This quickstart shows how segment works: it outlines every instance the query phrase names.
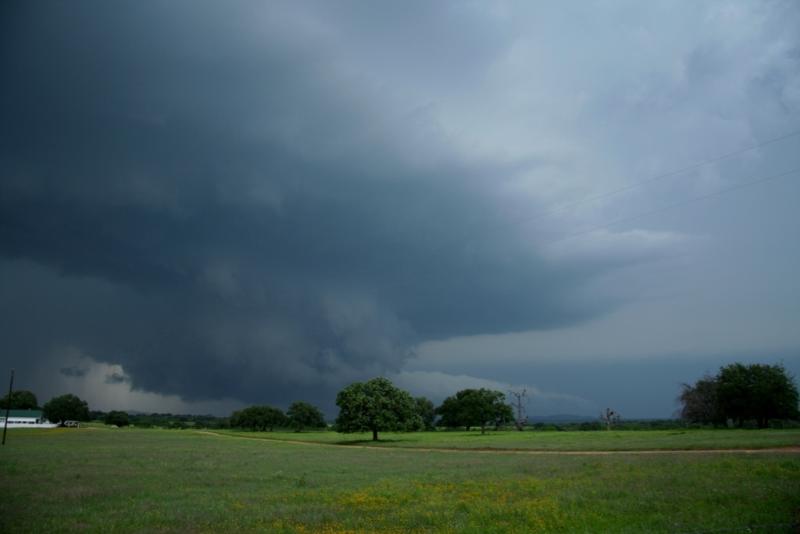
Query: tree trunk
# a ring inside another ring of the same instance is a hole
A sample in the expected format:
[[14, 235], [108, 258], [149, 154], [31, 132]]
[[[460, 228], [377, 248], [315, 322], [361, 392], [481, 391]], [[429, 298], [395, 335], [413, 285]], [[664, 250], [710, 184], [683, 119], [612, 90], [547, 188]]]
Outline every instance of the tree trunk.
[[481, 429], [481, 434], [485, 434], [485, 428], [482, 424]]
[[373, 435], [372, 439], [373, 441], [377, 441], [378, 439], [378, 431], [375, 429], [373, 429]]

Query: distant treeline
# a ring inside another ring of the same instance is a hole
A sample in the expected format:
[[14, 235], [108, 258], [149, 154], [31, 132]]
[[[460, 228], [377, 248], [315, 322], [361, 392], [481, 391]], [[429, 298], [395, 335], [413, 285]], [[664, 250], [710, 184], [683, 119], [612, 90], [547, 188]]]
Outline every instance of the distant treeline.
[[[651, 420], [621, 420], [614, 423], [613, 429], [623, 431], [648, 430], [659, 430], [715, 428], [715, 425], [692, 423], [682, 419], [653, 419]], [[538, 431], [585, 431], [606, 430], [606, 423], [599, 421], [557, 423], [544, 423], [540, 422], [526, 425], [527, 428]], [[770, 422], [770, 428], [800, 428], [800, 422], [789, 420], [774, 420]], [[746, 428], [758, 428], [756, 422], [752, 421], [742, 426]]]
[[[130, 425], [140, 428], [186, 429], [221, 429], [236, 428], [230, 424], [230, 417], [221, 417], [210, 415], [194, 415], [163, 413], [142, 414], [129, 414]], [[690, 423], [681, 419], [654, 419], [652, 420], [624, 420], [615, 424], [614, 430], [626, 431], [645, 430], [673, 430], [707, 428], [712, 426]], [[526, 430], [555, 432], [564, 431], [596, 431], [605, 430], [605, 424], [599, 420], [595, 421], [551, 423], [538, 422], [525, 424]], [[800, 428], [800, 422], [779, 420], [771, 422], [770, 427], [775, 428]], [[91, 420], [100, 421], [105, 421], [107, 413], [100, 411], [91, 411]], [[288, 423], [275, 428], [285, 430], [295, 430]], [[438, 431], [447, 431], [451, 429], [439, 426]], [[757, 428], [754, 423], [745, 427]], [[513, 429], [513, 424], [502, 428]], [[455, 428], [451, 430], [464, 430], [461, 428]]]
[[[128, 420], [130, 425], [141, 428], [193, 429], [191, 428], [215, 429], [230, 428], [229, 417], [221, 417], [210, 415], [197, 415], [162, 413], [154, 413], [146, 414], [144, 413], [128, 412]], [[90, 411], [90, 419], [97, 421], [105, 421], [109, 413], [101, 411]]]
[[[246, 424], [231, 424], [231, 417], [221, 417], [210, 415], [195, 415], [164, 413], [128, 413], [130, 425], [141, 428], [194, 429], [212, 429], [247, 428]], [[656, 430], [685, 429], [689, 427], [700, 427], [696, 425], [692, 425], [681, 419], [656, 419], [652, 420], [623, 420], [614, 425], [614, 430]], [[524, 428], [535, 431], [594, 431], [605, 430], [605, 424], [599, 421], [593, 421], [549, 423], [539, 422], [526, 424]], [[109, 413], [100, 411], [91, 411], [90, 415], [92, 420], [105, 421]], [[294, 430], [288, 419], [275, 425], [274, 429], [289, 430]], [[447, 431], [446, 427], [439, 425], [438, 430]], [[502, 427], [511, 429], [515, 426], [510, 424]], [[455, 428], [452, 430], [463, 430], [463, 428]], [[241, 412], [237, 412], [237, 416], [241, 417]]]
[[[595, 420], [581, 420], [580, 416], [557, 416], [533, 418], [526, 417], [523, 401], [526, 391], [511, 392], [516, 399], [515, 405], [507, 404], [505, 394], [499, 391], [484, 389], [464, 389], [447, 398], [437, 408], [428, 398], [412, 396], [383, 377], [351, 384], [337, 394], [338, 417], [332, 425], [326, 421], [320, 409], [305, 401], [294, 401], [286, 411], [270, 406], [251, 406], [234, 412], [228, 417], [163, 413], [139, 413], [90, 411], [87, 403], [71, 393], [55, 397], [42, 406], [43, 416], [53, 422], [96, 420], [115, 427], [133, 426], [143, 428], [189, 429], [193, 428], [216, 429], [234, 428], [254, 431], [330, 429], [342, 432], [371, 432], [377, 441], [379, 431], [412, 431], [480, 428], [482, 433], [488, 428], [544, 431], [661, 430], [715, 427], [766, 428], [800, 428], [799, 393], [794, 379], [781, 365], [745, 364], [735, 363], [721, 368], [717, 375], [703, 377], [693, 385], [683, 384], [679, 400], [682, 406], [679, 419], [623, 420], [617, 412], [608, 408]], [[38, 400], [32, 391], [18, 390], [0, 398], [0, 408], [19, 410], [38, 408]]]

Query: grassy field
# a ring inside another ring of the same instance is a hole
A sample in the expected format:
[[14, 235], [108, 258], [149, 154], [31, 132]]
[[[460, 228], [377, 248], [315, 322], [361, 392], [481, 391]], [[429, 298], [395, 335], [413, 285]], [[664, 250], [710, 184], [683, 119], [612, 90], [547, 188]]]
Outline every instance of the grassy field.
[[504, 431], [498, 432], [488, 431], [483, 435], [478, 431], [465, 432], [451, 431], [409, 433], [380, 433], [380, 442], [371, 442], [371, 434], [341, 434], [329, 431], [313, 432], [248, 432], [226, 431], [221, 433], [276, 440], [303, 441], [344, 445], [363, 445], [387, 447], [461, 449], [505, 449], [579, 451], [682, 450], [703, 449], [753, 449], [800, 446], [800, 430], [731, 430], [674, 430], [566, 432]]
[[[793, 532], [800, 508], [800, 455], [791, 452], [763, 453], [582, 456], [489, 454], [485, 453], [317, 446], [180, 431], [121, 429], [58, 429], [50, 431], [14, 430], [0, 455], [0, 532], [236, 532], [241, 531], [306, 532], [702, 532], [728, 528], [732, 532]], [[591, 447], [602, 447], [598, 433], [579, 433]], [[495, 436], [496, 442], [511, 443], [516, 438]], [[564, 448], [574, 447], [576, 436], [561, 443]], [[728, 433], [715, 442], [729, 444]]]

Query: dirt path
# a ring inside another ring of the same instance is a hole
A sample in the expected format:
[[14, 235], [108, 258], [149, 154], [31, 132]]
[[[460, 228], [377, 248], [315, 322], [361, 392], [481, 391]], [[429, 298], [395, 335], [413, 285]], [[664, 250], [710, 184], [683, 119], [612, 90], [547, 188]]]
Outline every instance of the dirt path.
[[362, 445], [352, 445], [259, 437], [253, 437], [227, 434], [209, 431], [198, 431], [194, 433], [227, 438], [286, 443], [311, 446], [334, 447], [392, 451], [430, 452], [449, 453], [540, 455], [578, 456], [637, 455], [702, 454], [756, 454], [777, 453], [800, 454], [800, 447], [796, 446], [776, 448], [746, 449], [659, 449], [637, 450], [590, 450], [584, 451], [562, 450], [479, 448], [465, 448], [443, 447], [439, 448], [423, 447], [397, 447]]

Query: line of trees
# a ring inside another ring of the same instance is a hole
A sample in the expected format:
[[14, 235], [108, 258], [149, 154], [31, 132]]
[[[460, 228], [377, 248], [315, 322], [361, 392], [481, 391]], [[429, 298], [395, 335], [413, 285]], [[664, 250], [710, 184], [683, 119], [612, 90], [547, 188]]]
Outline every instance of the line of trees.
[[372, 432], [372, 439], [377, 440], [380, 431], [408, 431], [433, 429], [436, 417], [440, 416], [439, 425], [447, 427], [464, 427], [468, 430], [473, 427], [481, 427], [482, 434], [488, 426], [498, 427], [513, 420], [512, 408], [506, 403], [504, 393], [486, 389], [465, 389], [446, 399], [438, 409], [425, 397], [412, 398], [409, 393], [396, 387], [387, 378], [376, 378], [366, 382], [351, 384], [337, 395], [336, 403], [340, 410], [335, 427], [339, 432]]
[[118, 411], [112, 410], [105, 415], [104, 419], [104, 423], [107, 425], [121, 427], [130, 426], [130, 419], [128, 413], [124, 411]]
[[691, 423], [723, 425], [730, 421], [740, 427], [748, 421], [754, 421], [759, 428], [766, 428], [772, 419], [798, 419], [798, 390], [793, 379], [781, 365], [750, 364], [735, 363], [721, 368], [716, 376], [704, 376], [693, 385], [683, 384], [679, 399], [682, 406], [680, 414], [683, 419]]
[[277, 408], [269, 406], [253, 406], [234, 412], [230, 418], [230, 427], [239, 428], [257, 431], [272, 431], [276, 428], [294, 428], [297, 432], [310, 428], [322, 428], [326, 426], [323, 414], [318, 408], [306, 402], [299, 401], [293, 403], [288, 409], [286, 413]]
[[[384, 378], [352, 383], [337, 394], [336, 403], [340, 411], [335, 423], [336, 430], [343, 432], [371, 432], [375, 441], [380, 431], [406, 431], [431, 430], [438, 426], [453, 428], [480, 428], [482, 433], [489, 427], [498, 428], [514, 421], [513, 411], [502, 392], [483, 388], [462, 390], [446, 398], [438, 408], [426, 397], [413, 397]], [[692, 384], [683, 384], [678, 400], [681, 404], [680, 417], [687, 422], [716, 425], [734, 424], [740, 427], [751, 421], [760, 428], [766, 428], [773, 419], [800, 419], [798, 390], [792, 376], [780, 365], [734, 363], [723, 367], [715, 376], [707, 375]], [[234, 412], [228, 420], [207, 416], [174, 416], [170, 414], [130, 415], [124, 412], [94, 412], [95, 418], [103, 418], [106, 424], [147, 426], [176, 418], [190, 418], [193, 426], [201, 419], [202, 426], [230, 427], [270, 432], [276, 428], [292, 428], [297, 431], [327, 427], [324, 416], [318, 408], [306, 402], [296, 401], [285, 412], [270, 406], [253, 406]], [[53, 398], [42, 406], [43, 416], [53, 422], [91, 420], [88, 404], [72, 393]], [[19, 390], [0, 398], [0, 409], [38, 409], [38, 400], [31, 391]], [[619, 416], [609, 409], [601, 418], [609, 429]]]
[[[485, 389], [465, 389], [448, 398], [437, 408], [426, 398], [414, 399], [406, 392], [397, 388], [386, 378], [376, 378], [366, 382], [352, 384], [338, 394], [336, 402], [340, 409], [335, 427], [340, 432], [372, 432], [373, 440], [377, 440], [380, 431], [433, 429], [437, 415], [439, 426], [454, 428], [462, 427], [468, 430], [473, 427], [480, 427], [482, 434], [490, 425], [496, 429], [515, 420], [512, 407], [508, 405], [502, 392]], [[793, 379], [781, 365], [751, 364], [736, 363], [721, 368], [717, 376], [705, 376], [693, 386], [684, 383], [680, 399], [683, 404], [682, 418], [691, 422], [721, 424], [731, 420], [741, 427], [746, 421], [754, 421], [759, 428], [767, 427], [772, 419], [797, 419], [800, 415], [798, 408], [798, 391]], [[600, 418], [608, 430], [620, 421], [619, 413], [607, 408]]]
[[[134, 426], [138, 428], [151, 428], [155, 427], [169, 429], [198, 429], [202, 428], [215, 429], [229, 428], [229, 416], [221, 417], [208, 414], [184, 414], [162, 413], [144, 413], [132, 412], [127, 414], [130, 426]], [[90, 419], [105, 422], [111, 412], [97, 411], [90, 411]]]
[[[373, 440], [378, 440], [379, 433], [385, 431], [417, 431], [434, 429], [438, 415], [440, 426], [449, 427], [480, 428], [483, 434], [488, 426], [498, 427], [514, 420], [512, 409], [506, 402], [502, 392], [485, 389], [465, 389], [448, 398], [438, 408], [426, 397], [412, 397], [408, 392], [396, 387], [390, 380], [381, 377], [351, 384], [338, 393], [336, 400], [339, 412], [335, 422], [335, 429], [342, 433], [371, 432]], [[298, 431], [308, 428], [318, 428], [326, 426], [322, 414], [316, 407], [304, 402], [294, 402], [285, 414], [276, 408], [268, 406], [253, 406], [234, 412], [230, 419], [230, 427], [262, 431], [270, 431], [277, 428], [293, 427]]]
[[439, 424], [445, 427], [464, 427], [468, 432], [473, 427], [479, 427], [483, 434], [487, 426], [492, 426], [496, 429], [503, 425], [513, 421], [514, 417], [511, 406], [505, 403], [505, 395], [498, 391], [482, 388], [480, 389], [465, 389], [458, 392], [454, 395], [445, 399], [441, 406], [437, 408], [436, 413], [441, 417]]

